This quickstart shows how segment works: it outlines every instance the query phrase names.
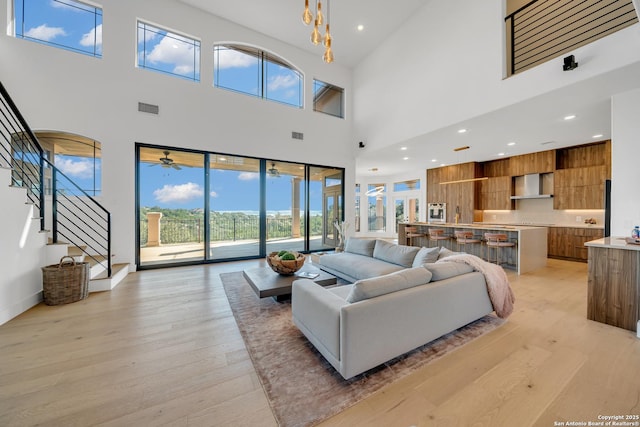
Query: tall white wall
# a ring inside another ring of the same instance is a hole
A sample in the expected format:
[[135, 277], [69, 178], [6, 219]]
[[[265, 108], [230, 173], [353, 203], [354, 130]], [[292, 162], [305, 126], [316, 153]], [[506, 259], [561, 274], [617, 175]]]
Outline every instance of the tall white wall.
[[[103, 192], [100, 200], [112, 214], [114, 262], [135, 262], [134, 214], [135, 210], [134, 175], [134, 146], [137, 142], [340, 167], [346, 168], [346, 188], [354, 188], [354, 140], [352, 136], [352, 94], [351, 71], [337, 64], [325, 65], [320, 57], [172, 0], [103, 0], [103, 59], [97, 59], [0, 34], [0, 78], [33, 130], [61, 130], [93, 138], [102, 144], [102, 166]], [[305, 73], [305, 109], [298, 109], [213, 87], [213, 44], [220, 41], [252, 44], [281, 55]], [[137, 18], [201, 39], [201, 82], [193, 82], [136, 67], [136, 22]], [[313, 78], [343, 87], [346, 94], [346, 120], [313, 112], [311, 104]], [[137, 112], [138, 101], [159, 105], [161, 113], [157, 116]], [[345, 202], [347, 218], [353, 216], [353, 198], [348, 191]], [[304, 132], [304, 141], [292, 140], [291, 131]], [[8, 22], [7, 8], [0, 8], [0, 22]]]
[[582, 67], [571, 73], [561, 72], [561, 60], [554, 60], [504, 80], [504, 2], [499, 0], [448, 0], [428, 2], [378, 48], [354, 69], [354, 134], [357, 140], [367, 141], [367, 149], [377, 149], [404, 141], [552, 91], [627, 65], [640, 61], [640, 25], [634, 25], [574, 51]]
[[636, 225], [640, 225], [640, 197], [638, 193], [637, 184], [640, 180], [640, 151], [637, 138], [640, 134], [640, 89], [616, 95], [612, 99], [612, 171], [611, 182], [612, 186], [611, 197], [611, 236], [630, 236], [631, 228]]
[[13, 188], [9, 187], [10, 181], [10, 171], [6, 169], [0, 169], [0, 198], [2, 205], [0, 212], [0, 273], [0, 325], [41, 301], [42, 279], [41, 268], [46, 264], [44, 249], [46, 242], [46, 235], [39, 232], [39, 220], [33, 220], [39, 215], [34, 210], [34, 205], [26, 204], [27, 198], [25, 189]]

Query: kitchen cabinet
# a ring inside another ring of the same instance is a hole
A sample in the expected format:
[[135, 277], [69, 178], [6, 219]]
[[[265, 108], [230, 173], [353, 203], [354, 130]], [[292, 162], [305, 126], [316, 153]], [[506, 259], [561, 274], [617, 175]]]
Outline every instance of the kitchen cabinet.
[[588, 243], [588, 284], [587, 315], [588, 319], [633, 331], [637, 331], [637, 323], [640, 316], [639, 310], [640, 300], [640, 246], [627, 244], [623, 239], [611, 238], [603, 238]]
[[604, 184], [607, 177], [607, 166], [592, 166], [557, 170], [554, 175], [554, 209], [603, 209], [604, 205]]
[[587, 262], [588, 258], [588, 252], [585, 243], [603, 237], [604, 231], [598, 228], [576, 227], [548, 227], [547, 250], [548, 257], [572, 260], [576, 261]]
[[555, 150], [544, 151], [510, 157], [510, 170], [512, 176], [516, 176], [537, 173], [543, 173], [554, 172], [556, 164]]
[[499, 177], [492, 177], [482, 181], [480, 181], [480, 204], [478, 208], [482, 210], [511, 210], [514, 206], [514, 201], [510, 199], [513, 194], [513, 179], [509, 176], [503, 176]]
[[447, 203], [447, 222], [455, 222], [456, 209], [460, 214], [458, 221], [462, 223], [472, 223], [474, 220], [474, 210], [476, 201], [479, 196], [478, 185], [478, 181], [457, 182], [477, 178], [481, 176], [481, 172], [479, 164], [475, 162], [461, 164], [448, 166], [427, 170], [427, 203]]

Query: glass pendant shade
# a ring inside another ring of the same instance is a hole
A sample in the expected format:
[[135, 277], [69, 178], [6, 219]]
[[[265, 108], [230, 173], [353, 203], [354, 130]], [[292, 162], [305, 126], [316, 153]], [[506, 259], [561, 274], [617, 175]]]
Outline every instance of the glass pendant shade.
[[329, 47], [330, 47], [332, 38], [330, 32], [330, 27], [328, 23], [326, 26], [326, 31], [324, 36], [323, 41], [324, 46]]
[[322, 26], [324, 22], [324, 16], [322, 12], [322, 5], [321, 1], [318, 1], [317, 4], [317, 14], [316, 18], [317, 20], [317, 24], [320, 26]]
[[334, 56], [331, 47], [331, 42], [329, 39], [329, 43], [326, 45], [326, 49], [324, 54], [323, 57], [324, 62], [328, 63], [332, 63], [334, 60]]
[[305, 0], [305, 8], [302, 17], [302, 19], [305, 25], [309, 25], [312, 21], [313, 20], [313, 16], [310, 10], [309, 9], [309, 0]]
[[318, 28], [318, 20], [316, 19], [315, 21], [314, 28], [311, 35], [311, 41], [314, 45], [318, 45], [320, 43], [321, 39], [322, 38]]

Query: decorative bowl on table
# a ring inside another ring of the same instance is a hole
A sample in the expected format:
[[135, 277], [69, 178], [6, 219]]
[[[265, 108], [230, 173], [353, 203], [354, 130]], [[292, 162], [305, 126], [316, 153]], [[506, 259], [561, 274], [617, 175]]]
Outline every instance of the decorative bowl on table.
[[268, 264], [272, 269], [274, 271], [282, 275], [292, 275], [300, 269], [304, 264], [306, 257], [302, 254], [295, 251], [281, 251], [277, 252], [272, 252], [267, 255], [266, 259]]

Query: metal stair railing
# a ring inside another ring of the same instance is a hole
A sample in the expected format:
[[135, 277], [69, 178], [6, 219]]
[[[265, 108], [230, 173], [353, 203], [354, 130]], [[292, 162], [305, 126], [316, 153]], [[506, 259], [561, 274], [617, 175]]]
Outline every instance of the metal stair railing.
[[[98, 263], [106, 262], [106, 267], [108, 278], [112, 273], [111, 246], [111, 213], [63, 173], [47, 158], [48, 155], [28, 125], [0, 81], [0, 166], [12, 169], [11, 185], [27, 189], [27, 202], [34, 204], [40, 215], [40, 229], [44, 231], [46, 226], [45, 207], [50, 196], [51, 210], [52, 242], [58, 243], [62, 237], [66, 243], [76, 246], [88, 257]], [[104, 255], [106, 260], [100, 259]]]

